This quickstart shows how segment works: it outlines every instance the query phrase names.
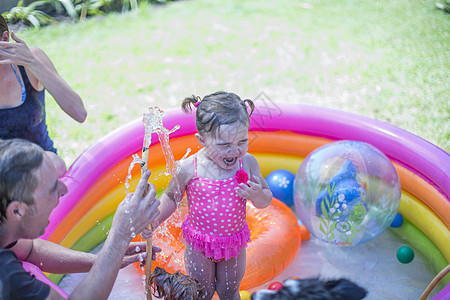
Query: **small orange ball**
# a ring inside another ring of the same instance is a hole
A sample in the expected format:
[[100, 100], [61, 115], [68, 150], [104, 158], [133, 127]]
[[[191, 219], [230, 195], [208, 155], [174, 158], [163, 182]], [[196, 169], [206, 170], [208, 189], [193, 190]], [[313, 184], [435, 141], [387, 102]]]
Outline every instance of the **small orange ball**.
[[311, 235], [311, 234], [308, 230], [305, 225], [301, 225], [300, 227], [301, 241], [305, 241], [309, 239]]
[[287, 279], [301, 280], [301, 278], [294, 276], [292, 276]]

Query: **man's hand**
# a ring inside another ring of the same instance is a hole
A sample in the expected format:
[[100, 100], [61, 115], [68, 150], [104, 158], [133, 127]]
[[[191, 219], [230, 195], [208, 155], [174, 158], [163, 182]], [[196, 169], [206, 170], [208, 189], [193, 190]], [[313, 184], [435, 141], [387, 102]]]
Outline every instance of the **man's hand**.
[[[146, 243], [147, 242], [144, 241], [140, 242], [132, 242], [130, 243], [123, 260], [121, 266], [122, 269], [130, 264], [140, 261], [142, 267], [145, 263], [147, 255], [146, 250]], [[156, 253], [158, 252], [162, 252], [160, 248], [156, 246], [152, 246], [152, 260], [156, 260]]]
[[151, 173], [150, 171], [146, 171], [141, 178], [134, 193], [129, 193], [119, 205], [115, 214], [109, 236], [117, 234], [121, 236], [120, 240], [128, 244], [132, 239], [135, 236], [139, 234], [158, 216], [159, 212], [158, 207], [160, 203], [158, 199], [155, 198], [156, 193], [155, 186], [147, 181]]

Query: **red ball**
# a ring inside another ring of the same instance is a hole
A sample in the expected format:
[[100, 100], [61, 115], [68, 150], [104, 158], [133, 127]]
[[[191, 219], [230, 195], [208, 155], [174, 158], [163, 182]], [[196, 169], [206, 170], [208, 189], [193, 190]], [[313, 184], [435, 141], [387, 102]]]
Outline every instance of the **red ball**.
[[273, 290], [278, 291], [282, 289], [283, 288], [283, 284], [279, 282], [274, 282], [270, 284], [268, 288], [269, 290]]

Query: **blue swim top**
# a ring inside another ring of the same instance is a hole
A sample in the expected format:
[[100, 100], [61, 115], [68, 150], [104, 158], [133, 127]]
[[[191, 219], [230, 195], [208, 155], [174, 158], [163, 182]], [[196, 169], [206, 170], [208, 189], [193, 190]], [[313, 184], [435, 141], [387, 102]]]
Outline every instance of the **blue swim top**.
[[7, 139], [20, 138], [28, 140], [41, 146], [44, 150], [51, 151], [56, 153], [56, 149], [53, 146], [53, 142], [49, 137], [46, 123], [45, 102], [45, 88], [41, 91], [35, 90], [31, 84], [23, 66], [18, 66], [23, 80], [23, 84], [14, 66], [12, 65], [13, 70], [20, 84], [22, 91], [22, 100], [20, 105], [13, 107], [0, 109], [0, 139]]

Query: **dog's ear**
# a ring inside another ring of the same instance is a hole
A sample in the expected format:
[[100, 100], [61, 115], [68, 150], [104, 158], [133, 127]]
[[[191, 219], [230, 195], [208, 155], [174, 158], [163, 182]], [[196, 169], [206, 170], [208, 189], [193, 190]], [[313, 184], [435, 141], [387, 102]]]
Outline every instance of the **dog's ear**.
[[363, 288], [352, 282], [346, 279], [339, 279], [337, 280], [331, 280], [326, 282], [325, 285], [328, 291], [333, 294], [335, 300], [358, 300], [362, 299], [367, 295], [367, 291]]

